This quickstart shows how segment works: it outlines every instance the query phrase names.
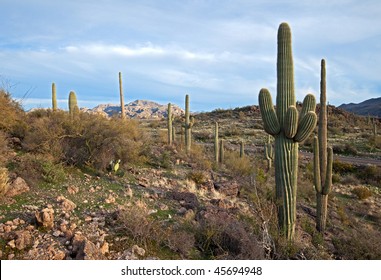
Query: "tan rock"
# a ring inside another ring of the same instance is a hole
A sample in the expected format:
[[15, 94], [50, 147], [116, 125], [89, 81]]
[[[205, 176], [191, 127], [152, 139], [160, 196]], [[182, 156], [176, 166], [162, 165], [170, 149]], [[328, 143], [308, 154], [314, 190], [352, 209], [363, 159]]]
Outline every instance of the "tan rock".
[[44, 208], [43, 210], [35, 212], [35, 215], [38, 225], [42, 226], [49, 229], [53, 228], [54, 224], [54, 210], [51, 208]]
[[58, 198], [57, 196], [57, 201], [60, 202], [61, 206], [61, 208], [63, 211], [70, 212], [76, 208], [76, 204], [63, 196], [59, 196]]
[[67, 190], [69, 194], [75, 194], [79, 192], [79, 187], [71, 185], [67, 187]]
[[133, 245], [132, 249], [132, 253], [139, 256], [144, 256], [145, 254], [145, 250], [142, 248], [136, 245]]
[[29, 191], [30, 189], [28, 185], [25, 181], [25, 180], [20, 177], [17, 177], [10, 185], [8, 190], [6, 194], [6, 196], [11, 197], [18, 195], [25, 192]]

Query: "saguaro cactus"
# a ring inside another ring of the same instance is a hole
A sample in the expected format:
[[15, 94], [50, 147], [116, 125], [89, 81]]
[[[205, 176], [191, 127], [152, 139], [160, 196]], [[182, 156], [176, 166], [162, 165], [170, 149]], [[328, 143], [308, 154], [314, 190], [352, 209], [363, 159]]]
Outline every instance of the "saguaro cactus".
[[124, 119], [126, 118], [125, 111], [124, 102], [124, 98], [122, 82], [122, 74], [123, 73], [119, 72], [119, 85], [120, 97], [121, 113], [121, 118]]
[[185, 139], [186, 153], [189, 154], [191, 149], [191, 130], [194, 124], [194, 118], [192, 117], [190, 117], [189, 102], [189, 95], [186, 95], [185, 102]]
[[219, 134], [218, 129], [218, 122], [215, 122], [215, 126], [214, 141], [214, 148], [215, 162], [218, 163], [219, 161], [219, 139], [218, 132]]
[[245, 155], [244, 148], [244, 144], [243, 139], [240, 143], [240, 158], [243, 158]]
[[55, 83], [52, 83], [52, 108], [53, 112], [57, 111], [57, 103], [56, 88]]
[[309, 94], [304, 98], [302, 110], [300, 116], [296, 107], [296, 100], [294, 90], [293, 62], [291, 40], [291, 31], [288, 23], [283, 23], [279, 26], [278, 33], [277, 72], [277, 87], [276, 110], [275, 112], [270, 93], [267, 89], [261, 89], [259, 95], [259, 103], [265, 131], [275, 137], [275, 153], [276, 195], [278, 211], [278, 221], [280, 229], [289, 240], [293, 239], [295, 229], [296, 209], [297, 175], [298, 169], [298, 143], [304, 141], [310, 134], [316, 125], [316, 121], [317, 117], [315, 113], [316, 102], [314, 96]]
[[373, 134], [375, 138], [377, 135], [377, 125], [375, 121], [373, 124]]
[[219, 151], [219, 162], [222, 163], [224, 162], [224, 140], [222, 139], [220, 140]]
[[168, 135], [168, 144], [171, 145], [174, 140], [174, 135], [172, 123], [174, 119], [174, 115], [172, 113], [171, 106], [172, 108], [171, 103], [168, 103], [167, 115], [167, 119]]
[[270, 134], [268, 137], [267, 144], [266, 142], [264, 148], [265, 152], [265, 156], [268, 163], [268, 170], [270, 170], [272, 166], [272, 162], [274, 158], [274, 153], [273, 144], [271, 143]]
[[75, 114], [78, 113], [79, 109], [77, 104], [77, 100], [76, 95], [74, 91], [70, 91], [69, 96], [69, 103], [68, 101], [69, 108], [69, 112], [72, 117], [74, 117]]
[[317, 206], [316, 227], [319, 232], [325, 232], [327, 214], [328, 194], [330, 193], [332, 184], [332, 174], [333, 152], [331, 147], [327, 148], [327, 116], [326, 93], [326, 77], [325, 60], [321, 59], [321, 66], [320, 99], [320, 107], [318, 131], [318, 137], [315, 136], [313, 145], [314, 149], [314, 181], [316, 193]]

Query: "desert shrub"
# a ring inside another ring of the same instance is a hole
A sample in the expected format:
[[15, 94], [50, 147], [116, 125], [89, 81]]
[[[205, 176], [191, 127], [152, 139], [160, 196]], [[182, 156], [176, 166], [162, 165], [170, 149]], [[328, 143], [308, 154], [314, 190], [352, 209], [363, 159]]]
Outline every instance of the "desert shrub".
[[356, 171], [356, 170], [355, 166], [349, 163], [342, 162], [337, 160], [334, 160], [333, 165], [333, 171], [336, 173], [343, 174], [352, 173]]
[[355, 187], [352, 191], [352, 193], [358, 197], [361, 200], [365, 199], [371, 196], [372, 196], [372, 191], [368, 189], [368, 188], [364, 186], [359, 186], [361, 187]]
[[374, 186], [380, 187], [381, 177], [381, 168], [380, 166], [370, 165], [368, 166], [359, 168], [357, 171], [357, 177], [363, 181], [364, 183], [369, 184], [376, 185]]
[[189, 159], [192, 163], [192, 167], [193, 165], [195, 168], [207, 171], [211, 169], [212, 165], [211, 161], [206, 157], [206, 151], [204, 146], [202, 145], [198, 145], [194, 143], [192, 144], [191, 153]]
[[348, 175], [343, 176], [340, 181], [341, 184], [346, 185], [358, 185], [360, 182], [358, 178], [353, 174], [346, 174]]
[[250, 175], [253, 171], [253, 165], [250, 161], [249, 157], [245, 156], [241, 158], [237, 152], [233, 152], [227, 151], [225, 153], [225, 158], [224, 163], [227, 168], [233, 175], [238, 176], [245, 176]]
[[224, 133], [225, 136], [229, 137], [233, 136], [237, 136], [242, 135], [242, 129], [240, 129], [233, 123], [234, 124], [230, 124], [227, 128], [221, 128], [221, 132]]
[[197, 185], [204, 184], [206, 182], [207, 178], [204, 172], [203, 171], [195, 170], [194, 171], [190, 171], [187, 175], [187, 179], [194, 181]]
[[5, 133], [4, 132], [0, 130], [0, 167], [3, 166], [7, 159], [7, 155], [9, 151], [8, 144], [8, 140]]
[[0, 167], [0, 197], [3, 197], [8, 190], [9, 186], [8, 170], [6, 168]]
[[22, 136], [24, 127], [25, 125], [23, 121], [24, 113], [20, 104], [12, 99], [10, 94], [4, 90], [0, 88], [0, 130], [6, 131], [12, 136], [18, 137]]
[[193, 233], [180, 229], [176, 230], [171, 230], [167, 237], [165, 241], [164, 241], [166, 246], [172, 250], [172, 251], [177, 252], [186, 257], [189, 256], [194, 248], [195, 242], [195, 238]]
[[349, 231], [345, 237], [340, 236], [333, 238], [333, 244], [336, 250], [336, 255], [342, 259], [351, 260], [377, 260], [381, 259], [381, 244], [379, 241], [381, 237], [380, 232], [370, 231], [366, 229], [360, 229], [359, 232], [353, 230]]
[[141, 164], [144, 160], [144, 151], [150, 145], [144, 139], [142, 131], [138, 127], [137, 123], [130, 120], [108, 119], [99, 115], [91, 115], [87, 113], [79, 113], [74, 121], [66, 112], [60, 111], [56, 112], [46, 111], [32, 113], [28, 118], [29, 126], [24, 141], [24, 148], [29, 152], [37, 153], [51, 156], [56, 161], [78, 166], [88, 165], [100, 170], [104, 170], [108, 165], [111, 160], [120, 159], [122, 164]]
[[20, 156], [19, 158], [13, 165], [14, 171], [20, 176], [26, 180], [29, 185], [36, 185], [42, 182], [51, 183], [55, 184], [61, 182], [65, 179], [66, 175], [65, 171], [62, 165], [55, 163], [47, 157], [42, 155], [36, 155], [30, 153]]

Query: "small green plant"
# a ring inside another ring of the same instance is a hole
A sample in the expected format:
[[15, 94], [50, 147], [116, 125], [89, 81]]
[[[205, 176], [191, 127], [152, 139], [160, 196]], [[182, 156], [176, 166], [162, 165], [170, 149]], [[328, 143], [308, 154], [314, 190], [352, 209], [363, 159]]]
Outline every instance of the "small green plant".
[[188, 179], [196, 183], [196, 185], [200, 185], [205, 183], [207, 179], [204, 172], [203, 171], [199, 171], [195, 170], [197, 171], [190, 171], [187, 175], [187, 179]]

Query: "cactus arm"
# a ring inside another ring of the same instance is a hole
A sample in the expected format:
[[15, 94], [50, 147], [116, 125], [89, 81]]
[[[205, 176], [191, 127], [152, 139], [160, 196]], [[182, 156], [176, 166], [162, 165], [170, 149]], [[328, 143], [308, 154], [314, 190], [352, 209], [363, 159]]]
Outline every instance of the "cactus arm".
[[263, 120], [264, 126], [265, 131], [271, 135], [275, 135], [279, 134], [280, 130], [280, 126], [274, 108], [270, 92], [266, 89], [261, 89], [259, 95], [259, 103], [261, 114]]
[[289, 138], [293, 138], [296, 135], [298, 127], [298, 112], [295, 106], [290, 106], [287, 110], [283, 125], [284, 129], [285, 136]]
[[323, 187], [322, 192], [323, 195], [327, 195], [330, 193], [332, 186], [332, 176], [333, 158], [333, 151], [331, 147], [328, 148], [327, 157], [327, 162], [326, 177], [324, 185], [324, 189]]
[[297, 133], [294, 138], [294, 141], [298, 142], [302, 142], [306, 140], [314, 129], [316, 127], [317, 119], [316, 113], [312, 111], [310, 111], [301, 119]]
[[319, 146], [318, 137], [315, 136], [314, 138], [313, 145], [313, 151], [314, 155], [313, 160], [314, 158], [313, 164], [314, 178], [314, 182], [315, 190], [317, 193], [321, 193], [322, 189], [321, 187], [320, 168]]
[[316, 107], [316, 101], [315, 96], [311, 94], [307, 94], [304, 99], [303, 101], [302, 110], [300, 116], [300, 120], [310, 111], [315, 111]]

